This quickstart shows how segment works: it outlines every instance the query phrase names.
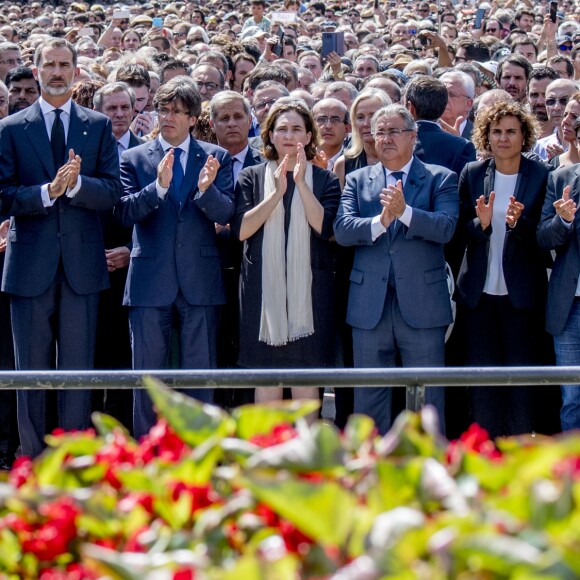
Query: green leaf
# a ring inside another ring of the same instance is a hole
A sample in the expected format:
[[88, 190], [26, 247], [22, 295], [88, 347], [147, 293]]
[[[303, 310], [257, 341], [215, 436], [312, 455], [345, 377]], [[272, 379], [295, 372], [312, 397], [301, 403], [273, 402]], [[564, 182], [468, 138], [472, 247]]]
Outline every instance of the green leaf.
[[129, 431], [118, 420], [111, 416], [100, 412], [94, 412], [91, 416], [93, 424], [94, 424], [98, 434], [103, 438], [116, 432], [122, 432], [129, 440], [130, 438]]
[[356, 497], [339, 484], [334, 482], [315, 483], [288, 477], [284, 479], [250, 474], [240, 479], [240, 483], [249, 488], [255, 496], [281, 516], [291, 522], [306, 535], [325, 546], [344, 546], [352, 526], [352, 521], [356, 516]]
[[0, 570], [10, 573], [14, 573], [19, 569], [19, 565], [22, 557], [22, 552], [19, 540], [17, 539], [16, 535], [7, 529], [2, 529], [0, 532]]
[[365, 415], [353, 414], [348, 419], [344, 432], [345, 445], [351, 451], [358, 452], [361, 447], [364, 443], [369, 441], [375, 430], [375, 425], [373, 420], [369, 417]]
[[246, 405], [237, 408], [231, 413], [237, 424], [237, 436], [242, 439], [249, 439], [254, 436], [270, 433], [275, 426], [284, 423], [294, 424], [299, 418], [303, 418], [316, 411], [320, 408], [320, 402], [311, 400], [294, 400], [290, 401], [274, 401], [266, 404]]
[[180, 438], [191, 447], [195, 447], [213, 436], [223, 438], [233, 432], [234, 426], [232, 419], [220, 408], [210, 405], [201, 403], [174, 390], [168, 388], [155, 378], [144, 376], [143, 381], [159, 413], [168, 423]]

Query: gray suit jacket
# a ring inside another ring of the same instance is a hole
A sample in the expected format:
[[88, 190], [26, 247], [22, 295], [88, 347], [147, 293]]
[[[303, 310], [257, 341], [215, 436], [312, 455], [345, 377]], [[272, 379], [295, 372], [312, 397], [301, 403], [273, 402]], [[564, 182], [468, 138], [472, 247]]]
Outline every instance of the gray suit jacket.
[[428, 165], [415, 158], [403, 190], [407, 204], [414, 209], [409, 228], [399, 223], [393, 233], [387, 232], [373, 242], [371, 232], [371, 219], [381, 213], [379, 195], [385, 186], [383, 167], [381, 163], [358, 170], [348, 175], [334, 227], [337, 243], [347, 246], [356, 246], [354, 263], [350, 278], [350, 288], [347, 321], [353, 327], [370, 330], [376, 327], [380, 320], [389, 286], [388, 278], [391, 265], [394, 271], [397, 297], [403, 318], [412, 328], [433, 328], [451, 324], [452, 318], [443, 247], [451, 238], [455, 229], [459, 212], [457, 178], [454, 173], [440, 166]]

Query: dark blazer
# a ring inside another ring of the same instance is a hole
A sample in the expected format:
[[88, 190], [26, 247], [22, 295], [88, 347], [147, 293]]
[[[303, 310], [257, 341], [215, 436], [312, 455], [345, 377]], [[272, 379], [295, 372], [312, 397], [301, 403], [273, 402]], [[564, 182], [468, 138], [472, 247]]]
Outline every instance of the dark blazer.
[[474, 145], [469, 141], [446, 132], [438, 125], [432, 122], [418, 120], [417, 123], [418, 127], [417, 138], [415, 148], [415, 156], [425, 163], [439, 165], [453, 171], [459, 176], [467, 162], [475, 161], [476, 157], [476, 153]]
[[[115, 214], [124, 226], [134, 226], [132, 252], [123, 304], [130, 306], [160, 307], [172, 304], [180, 289], [189, 305], [217, 305], [225, 303], [225, 296], [218, 248], [216, 243], [215, 222], [224, 225], [228, 223], [234, 211], [231, 157], [224, 149], [191, 138], [188, 159], [183, 186], [188, 193], [185, 203], [178, 207], [168, 192], [164, 200], [159, 199], [156, 187], [158, 165], [165, 153], [157, 139], [124, 152], [121, 161], [121, 179], [125, 193], [115, 208]], [[209, 155], [213, 155], [221, 164], [214, 183], [202, 194], [197, 189], [199, 174]]]
[[580, 271], [580, 212], [577, 212], [571, 226], [567, 227], [556, 213], [552, 203], [561, 198], [564, 189], [567, 185], [571, 186], [570, 196], [576, 203], [580, 205], [580, 166], [576, 165], [552, 172], [548, 178], [547, 191], [542, 211], [541, 221], [537, 234], [538, 242], [543, 249], [556, 251], [556, 257], [550, 278], [548, 292], [546, 330], [553, 335], [557, 335], [562, 332], [571, 310], [573, 304]]
[[48, 135], [38, 102], [24, 110], [0, 121], [0, 184], [2, 188], [2, 211], [13, 217], [10, 229], [2, 286], [3, 291], [23, 297], [32, 297], [42, 295], [53, 281], [61, 260], [69, 284], [77, 294], [84, 295], [97, 292], [108, 287], [109, 281], [105, 258], [103, 238], [98, 212], [112, 208], [121, 196], [117, 148], [112, 132], [110, 119], [100, 113], [72, 104], [67, 144], [67, 150], [73, 149], [82, 159], [81, 169], [82, 183], [80, 190], [72, 199], [62, 195], [50, 208], [43, 207], [40, 191], [42, 184], [50, 183], [56, 174]]
[[[516, 199], [524, 205], [523, 213], [513, 230], [506, 223], [503, 256], [503, 269], [510, 302], [516, 308], [531, 308], [543, 305], [547, 286], [546, 268], [549, 262], [548, 254], [541, 250], [536, 240], [536, 231], [540, 218], [548, 177], [550, 170], [545, 164], [529, 160], [522, 156], [515, 194]], [[468, 164], [460, 176], [459, 187], [461, 210], [455, 243], [466, 249], [457, 282], [455, 296], [458, 302], [472, 308], [477, 305], [483, 292], [487, 273], [489, 245], [492, 228], [491, 224], [484, 232], [475, 211], [476, 200], [483, 194], [487, 200], [494, 187], [495, 173], [495, 163], [493, 159]]]
[[394, 271], [398, 301], [403, 318], [412, 328], [434, 328], [451, 324], [452, 318], [443, 247], [452, 237], [458, 219], [459, 209], [456, 175], [443, 167], [425, 164], [415, 157], [404, 187], [406, 203], [414, 209], [409, 227], [397, 223], [394, 234], [386, 233], [373, 242], [371, 231], [371, 220], [381, 213], [380, 194], [385, 185], [382, 163], [360, 169], [348, 175], [334, 227], [337, 243], [347, 246], [356, 246], [354, 263], [350, 278], [350, 288], [347, 321], [353, 327], [369, 330], [375, 329], [381, 318], [388, 289], [388, 277], [391, 264]]
[[473, 125], [472, 121], [468, 119], [463, 131], [461, 135], [461, 137], [469, 141], [471, 140], [474, 125]]
[[250, 146], [248, 150], [244, 161], [243, 168], [250, 167], [257, 165], [265, 161], [261, 155], [258, 149]]

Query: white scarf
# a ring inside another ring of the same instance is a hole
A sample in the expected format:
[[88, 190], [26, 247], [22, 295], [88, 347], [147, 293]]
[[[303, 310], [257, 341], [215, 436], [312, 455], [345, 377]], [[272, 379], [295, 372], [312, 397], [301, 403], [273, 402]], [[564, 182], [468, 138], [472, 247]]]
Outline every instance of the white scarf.
[[[283, 346], [289, 342], [313, 334], [312, 279], [310, 252], [310, 227], [307, 220], [300, 194], [295, 186], [291, 206], [291, 213], [287, 246], [285, 240], [284, 217], [285, 213], [282, 199], [277, 205], [264, 224], [264, 233], [262, 249], [262, 302], [259, 340], [273, 346]], [[265, 169], [264, 192], [275, 191], [274, 173], [278, 167], [275, 161], [269, 161]], [[307, 164], [305, 182], [312, 191], [313, 185], [313, 171], [311, 163]]]

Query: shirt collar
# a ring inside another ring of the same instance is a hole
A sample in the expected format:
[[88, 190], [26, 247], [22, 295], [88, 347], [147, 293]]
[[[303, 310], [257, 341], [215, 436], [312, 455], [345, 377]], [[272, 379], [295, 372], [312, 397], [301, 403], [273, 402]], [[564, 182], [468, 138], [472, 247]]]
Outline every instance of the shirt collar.
[[236, 159], [240, 161], [243, 165], [244, 162], [249, 149], [249, 143], [244, 149], [237, 154], [233, 156], [232, 155], [232, 159]]
[[[401, 169], [397, 170], [402, 172], [407, 176], [409, 175], [411, 166], [413, 162], [414, 158], [413, 155], [406, 165], [404, 165]], [[392, 171], [385, 167], [387, 175], [388, 176], [395, 172], [396, 171]]]
[[129, 129], [127, 132], [120, 137], [117, 141], [123, 146], [125, 150], [129, 148], [130, 138], [131, 133]]
[[191, 137], [189, 136], [181, 143], [175, 147], [169, 143], [168, 143], [160, 134], [158, 138], [160, 144], [165, 152], [170, 149], [174, 149], [179, 148], [187, 155], [189, 154], [190, 145], [191, 141]]
[[[56, 108], [41, 97], [39, 97], [38, 102], [43, 115], [44, 116], [50, 113], [56, 109]], [[72, 104], [72, 100], [70, 99], [58, 108], [70, 116]]]

